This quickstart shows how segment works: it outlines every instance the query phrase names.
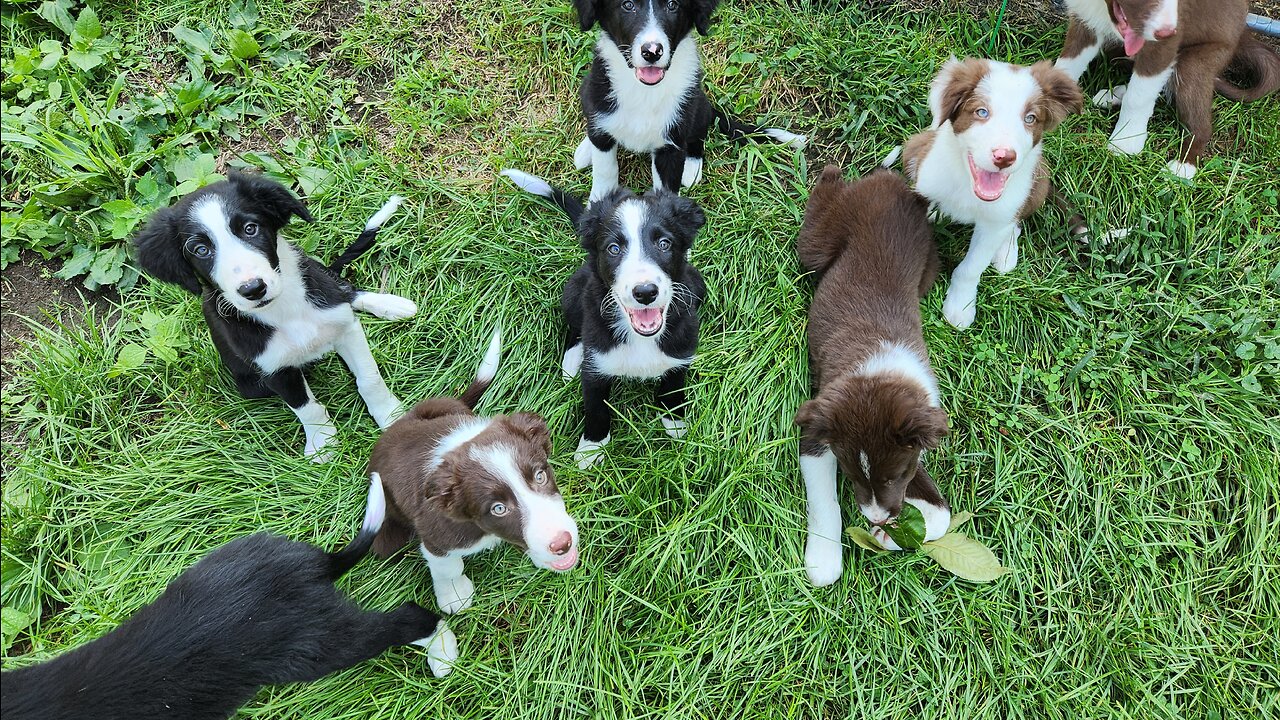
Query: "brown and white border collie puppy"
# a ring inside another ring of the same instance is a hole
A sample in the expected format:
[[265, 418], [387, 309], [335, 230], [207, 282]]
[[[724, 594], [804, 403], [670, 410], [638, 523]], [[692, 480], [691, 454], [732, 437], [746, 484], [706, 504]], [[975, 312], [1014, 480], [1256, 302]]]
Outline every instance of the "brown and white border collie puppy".
[[[1144, 149], [1148, 125], [1157, 96], [1168, 87], [1172, 92], [1179, 118], [1191, 133], [1183, 142], [1178, 156], [1168, 162], [1168, 170], [1179, 177], [1192, 178], [1212, 133], [1212, 100], [1215, 89], [1226, 97], [1243, 101], [1258, 99], [1280, 89], [1280, 55], [1244, 31], [1249, 4], [1246, 0], [1065, 0], [1071, 18], [1062, 54], [1055, 65], [1077, 80], [1105, 45], [1122, 45], [1124, 54], [1135, 61], [1130, 83], [1097, 93], [1092, 100], [1101, 107], [1120, 106], [1120, 114], [1108, 145], [1117, 154], [1136, 154]], [[1253, 76], [1254, 86], [1240, 89], [1220, 76], [1232, 63]]]
[[549, 466], [550, 438], [544, 419], [530, 413], [478, 418], [471, 412], [496, 374], [500, 351], [500, 337], [496, 331], [475, 380], [459, 398], [433, 398], [422, 401], [384, 432], [373, 449], [368, 468], [372, 479], [381, 481], [388, 492], [387, 517], [372, 547], [380, 557], [389, 557], [416, 537], [430, 571], [438, 605], [447, 614], [470, 608], [475, 585], [464, 573], [463, 558], [507, 542], [522, 548], [536, 566], [559, 572], [571, 570], [578, 562], [578, 528], [568, 513]]
[[[827, 166], [810, 196], [797, 246], [802, 266], [818, 280], [809, 315], [808, 335], [813, 398], [801, 405], [794, 421], [801, 426], [800, 464], [808, 499], [808, 534], [805, 556], [807, 574], [816, 587], [833, 583], [841, 576], [841, 516], [836, 488], [837, 464], [852, 481], [860, 510], [872, 525], [880, 526], [897, 518], [905, 501], [919, 508], [926, 520], [926, 540], [936, 539], [946, 532], [951, 518], [948, 504], [922, 465], [923, 451], [937, 447], [948, 430], [948, 414], [940, 407], [938, 386], [923, 339], [919, 302], [936, 278], [938, 262], [925, 200], [910, 190], [898, 174], [881, 169], [854, 183], [844, 183], [838, 166]], [[878, 526], [874, 533], [887, 548], [898, 548]]]
[[[1016, 266], [1021, 221], [1042, 207], [1051, 190], [1050, 170], [1042, 155], [1042, 136], [1056, 128], [1068, 114], [1080, 110], [1084, 101], [1074, 80], [1045, 61], [1028, 67], [975, 58], [948, 60], [932, 83], [929, 99], [933, 120], [932, 129], [912, 136], [902, 150], [904, 168], [916, 191], [925, 196], [947, 217], [975, 226], [966, 258], [955, 268], [943, 307], [946, 319], [960, 330], [969, 327], [975, 318], [977, 285], [982, 273], [990, 265], [1003, 274]], [[886, 166], [894, 160], [896, 152], [885, 159]]]

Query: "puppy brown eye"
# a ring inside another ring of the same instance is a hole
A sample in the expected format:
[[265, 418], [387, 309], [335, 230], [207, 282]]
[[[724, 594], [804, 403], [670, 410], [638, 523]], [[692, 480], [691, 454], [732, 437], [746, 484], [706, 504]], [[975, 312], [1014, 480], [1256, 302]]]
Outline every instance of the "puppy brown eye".
[[506, 515], [508, 510], [504, 503], [499, 502], [492, 505], [490, 511], [492, 515], [499, 517]]
[[548, 478], [546, 472], [540, 469], [535, 472], [534, 477], [535, 484], [542, 485], [546, 484]]
[[660, 238], [657, 242], [658, 249], [664, 252], [669, 251], [672, 245], [671, 239], [665, 238]]
[[989, 111], [985, 108], [978, 108], [975, 112], [975, 116], [981, 119], [987, 119], [989, 116]]
[[605, 248], [609, 254], [613, 256], [617, 256], [621, 254], [622, 250], [621, 246], [617, 243], [612, 243]]
[[258, 235], [259, 231], [259, 227], [256, 223], [250, 222], [246, 222], [243, 228], [243, 234], [247, 237], [253, 237]]

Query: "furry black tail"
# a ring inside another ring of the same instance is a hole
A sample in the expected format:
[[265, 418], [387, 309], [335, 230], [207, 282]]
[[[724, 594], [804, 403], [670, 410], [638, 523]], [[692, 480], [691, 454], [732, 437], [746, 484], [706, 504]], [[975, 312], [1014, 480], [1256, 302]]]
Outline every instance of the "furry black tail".
[[1250, 77], [1254, 83], [1248, 87], [1240, 87], [1221, 77], [1215, 78], [1215, 88], [1218, 93], [1234, 100], [1245, 102], [1259, 99], [1277, 91], [1280, 87], [1280, 55], [1266, 44], [1246, 33], [1241, 38], [1229, 67]]
[[355, 538], [344, 548], [330, 554], [331, 572], [333, 579], [337, 579], [347, 572], [369, 552], [378, 533], [382, 527], [386, 516], [386, 500], [379, 473], [372, 473], [364, 518], [360, 529]]
[[375, 242], [378, 232], [403, 201], [402, 197], [393, 195], [368, 221], [355, 242], [351, 245], [330, 264], [328, 269], [336, 275], [341, 273], [348, 265], [369, 250]]
[[500, 172], [524, 191], [550, 199], [569, 217], [576, 230], [578, 221], [585, 209], [580, 199], [561, 188], [551, 185], [539, 177], [518, 170], [507, 169]]
[[492, 335], [488, 349], [477, 370], [476, 378], [464, 392], [460, 399], [467, 407], [474, 410], [485, 391], [495, 378], [498, 369], [501, 351], [501, 333], [500, 328], [496, 328]]
[[768, 128], [746, 124], [719, 107], [715, 107], [714, 111], [717, 124], [730, 140], [739, 143], [745, 142], [752, 136], [765, 135], [778, 142], [803, 148], [807, 140], [806, 136], [794, 134], [788, 131], [776, 128]]

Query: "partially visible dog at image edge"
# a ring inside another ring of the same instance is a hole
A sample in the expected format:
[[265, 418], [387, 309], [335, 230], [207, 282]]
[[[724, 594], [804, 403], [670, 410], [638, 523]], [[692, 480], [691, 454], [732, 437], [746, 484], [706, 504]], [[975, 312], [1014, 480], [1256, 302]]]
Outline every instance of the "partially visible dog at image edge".
[[4, 720], [223, 720], [252, 698], [262, 686], [312, 681], [377, 656], [395, 645], [425, 646], [430, 670], [437, 676], [448, 674], [457, 655], [457, 639], [438, 615], [409, 601], [391, 612], [366, 611], [353, 603], [333, 584], [369, 552], [387, 511], [383, 487], [374, 481], [369, 488], [366, 513], [358, 535], [345, 549], [330, 553], [309, 544], [262, 532], [235, 540], [213, 551], [170, 583], [160, 597], [105, 635], [45, 662], [0, 674], [0, 700]]
[[202, 298], [202, 310], [215, 346], [241, 395], [247, 398], [281, 397], [301, 421], [305, 434], [305, 454], [320, 462], [328, 458], [323, 450], [337, 433], [324, 406], [313, 396], [302, 368], [335, 350], [353, 373], [361, 396], [379, 427], [387, 427], [401, 414], [401, 403], [385, 384], [355, 310], [394, 320], [409, 318], [418, 311], [414, 302], [396, 295], [360, 291], [340, 275], [343, 269], [372, 246], [380, 229], [402, 201], [394, 195], [367, 223], [355, 242], [326, 268], [279, 234], [293, 216], [314, 222], [307, 208], [283, 186], [266, 178], [232, 172], [228, 178], [191, 193], [171, 207], [157, 211], [134, 240], [140, 265], [152, 278], [177, 285]]

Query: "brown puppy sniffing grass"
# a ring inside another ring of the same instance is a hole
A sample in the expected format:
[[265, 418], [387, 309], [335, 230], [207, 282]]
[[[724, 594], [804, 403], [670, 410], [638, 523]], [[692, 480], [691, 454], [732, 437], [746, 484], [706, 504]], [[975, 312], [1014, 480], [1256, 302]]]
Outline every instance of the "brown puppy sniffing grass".
[[806, 570], [813, 585], [826, 586], [840, 578], [842, 524], [836, 489], [837, 464], [853, 482], [859, 508], [875, 529], [876, 538], [888, 549], [900, 549], [879, 527], [896, 519], [905, 501], [919, 508], [926, 521], [926, 541], [943, 536], [950, 522], [950, 507], [922, 465], [923, 451], [937, 447], [948, 430], [948, 415], [939, 405], [938, 384], [930, 367], [922, 333], [919, 300], [932, 286], [939, 268], [925, 200], [910, 189], [898, 174], [881, 169], [856, 182], [845, 183], [837, 166], [828, 165], [810, 195], [797, 244], [801, 265], [818, 280], [809, 314], [808, 335], [813, 398], [799, 407], [795, 420], [802, 428], [800, 463], [808, 498], [808, 539], [806, 545]]

